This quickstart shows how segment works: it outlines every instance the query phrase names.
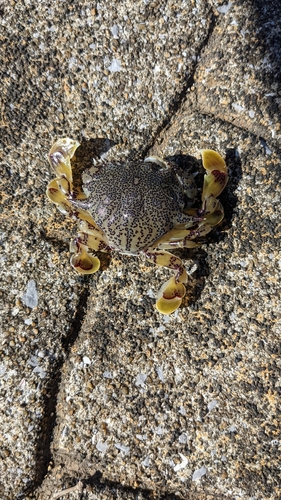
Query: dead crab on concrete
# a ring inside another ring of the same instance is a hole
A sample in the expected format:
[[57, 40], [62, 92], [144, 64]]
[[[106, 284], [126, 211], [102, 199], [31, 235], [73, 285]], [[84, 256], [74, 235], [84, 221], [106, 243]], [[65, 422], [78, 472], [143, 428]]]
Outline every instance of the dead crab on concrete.
[[206, 171], [202, 193], [202, 204], [200, 208], [192, 208], [196, 191], [192, 175], [188, 175], [178, 167], [158, 157], [149, 157], [141, 161], [109, 162], [101, 159], [91, 168], [85, 171], [82, 177], [83, 183], [82, 192], [74, 188], [70, 161], [79, 145], [77, 141], [67, 138], [63, 138], [56, 141], [49, 153], [49, 160], [57, 176], [47, 187], [47, 197], [57, 205], [61, 212], [80, 221], [78, 236], [71, 242], [71, 250], [74, 254], [71, 259], [71, 264], [79, 273], [90, 274], [99, 270], [100, 262], [94, 251], [108, 252], [114, 250], [127, 254], [144, 254], [150, 261], [173, 270], [175, 275], [162, 285], [157, 298], [156, 307], [161, 313], [168, 314], [174, 312], [180, 305], [185, 294], [185, 285], [187, 281], [187, 274], [182, 260], [166, 250], [185, 247], [190, 248], [198, 246], [195, 239], [208, 233], [222, 220], [224, 213], [222, 205], [217, 198], [226, 185], [228, 177], [226, 165], [223, 159], [217, 152], [210, 150], [202, 150], [203, 165]]

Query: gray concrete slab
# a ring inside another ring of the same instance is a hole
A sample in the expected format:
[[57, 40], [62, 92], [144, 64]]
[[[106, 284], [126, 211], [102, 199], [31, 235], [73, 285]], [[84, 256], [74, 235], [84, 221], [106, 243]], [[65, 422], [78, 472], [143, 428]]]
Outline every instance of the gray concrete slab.
[[280, 41], [280, 30], [277, 21], [281, 15], [281, 3], [259, 1], [249, 1], [245, 10], [245, 2], [214, 2], [214, 14], [216, 18], [212, 36], [204, 51], [196, 69], [194, 81], [194, 91], [191, 95], [191, 101], [195, 109], [232, 123], [243, 129], [245, 128], [268, 140], [280, 137], [280, 82], [281, 78], [280, 67], [281, 56]]
[[[279, 391], [280, 228], [278, 223], [280, 163], [280, 52], [279, 1], [133, 2], [66, 3], [28, 0], [1, 4], [1, 135], [0, 140], [2, 212], [0, 216], [1, 237], [0, 420], [0, 497], [4, 500], [48, 500], [57, 492], [83, 481], [83, 492], [71, 491], [68, 498], [149, 498], [153, 497], [202, 499], [213, 498], [278, 498], [280, 479], [278, 452], [280, 442], [278, 397]], [[80, 278], [70, 268], [68, 244], [76, 225], [62, 217], [46, 199], [45, 190], [53, 175], [45, 157], [55, 138], [67, 135], [86, 142], [97, 137], [115, 142], [117, 152], [132, 150], [137, 156], [148, 152], [165, 156], [190, 155], [199, 160], [201, 147], [217, 149], [225, 156], [230, 169], [230, 183], [222, 198], [225, 209], [225, 222], [198, 252], [183, 252], [185, 262], [191, 273], [189, 292], [180, 311], [165, 319], [154, 310], [154, 296], [167, 273], [140, 259], [113, 254], [111, 260], [103, 259], [101, 272], [90, 278]]]
[[[191, 287], [182, 308], [168, 318], [154, 311], [154, 301], [159, 285], [169, 274], [134, 258], [113, 258], [109, 268], [102, 272], [91, 289], [86, 316], [78, 338], [64, 367], [57, 408], [57, 426], [55, 430], [53, 449], [55, 463], [64, 463], [66, 468], [86, 471], [90, 477], [98, 470], [109, 480], [162, 493], [175, 493], [180, 499], [193, 494], [226, 495], [265, 498], [268, 486], [275, 492], [278, 488], [278, 442], [276, 438], [279, 432], [278, 385], [276, 377], [280, 370], [280, 364], [275, 354], [278, 350], [280, 329], [279, 303], [279, 283], [275, 275], [280, 266], [279, 242], [280, 234], [275, 222], [279, 198], [278, 194], [272, 195], [276, 187], [279, 161], [278, 150], [266, 157], [256, 137], [227, 124], [202, 116], [182, 112], [160, 146], [152, 151], [169, 156], [187, 151], [194, 156], [202, 148], [212, 144], [228, 159], [231, 179], [223, 200], [226, 207], [225, 227], [215, 233], [213, 242], [199, 250], [186, 253], [188, 267], [192, 268], [191, 255], [198, 268], [191, 278]], [[263, 461], [264, 453], [270, 458], [270, 464]], [[267, 487], [263, 482], [267, 475]]]

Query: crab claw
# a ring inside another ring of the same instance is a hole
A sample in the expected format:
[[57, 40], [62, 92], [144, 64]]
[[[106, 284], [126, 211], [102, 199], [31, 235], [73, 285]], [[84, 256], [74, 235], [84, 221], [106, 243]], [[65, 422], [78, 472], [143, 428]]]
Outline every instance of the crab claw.
[[204, 182], [202, 196], [202, 201], [206, 200], [209, 196], [213, 195], [216, 198], [222, 192], [226, 185], [228, 180], [227, 168], [224, 160], [219, 153], [212, 150], [202, 150], [202, 159], [203, 165], [207, 173], [204, 177]]
[[76, 150], [80, 144], [78, 141], [73, 140], [69, 138], [62, 138], [55, 142], [50, 151], [48, 156], [50, 164], [55, 170], [59, 178], [60, 177], [66, 177], [72, 183], [72, 171], [70, 161], [74, 155]]
[[177, 283], [174, 276], [172, 278], [163, 284], [158, 293], [156, 304], [156, 307], [159, 312], [163, 314], [170, 314], [174, 312], [181, 304], [182, 300], [185, 295], [186, 291], [185, 287], [183, 283]]

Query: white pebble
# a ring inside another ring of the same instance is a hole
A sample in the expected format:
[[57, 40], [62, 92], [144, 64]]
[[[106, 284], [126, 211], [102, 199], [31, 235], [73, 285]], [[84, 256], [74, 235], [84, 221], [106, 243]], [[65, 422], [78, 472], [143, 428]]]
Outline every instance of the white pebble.
[[90, 361], [89, 357], [85, 356], [83, 358], [83, 363], [87, 365], [90, 365], [91, 363], [91, 359]]
[[130, 449], [129, 447], [124, 445], [120, 443], [116, 443], [114, 446], [121, 451], [125, 453], [126, 456], [129, 453]]
[[114, 37], [114, 38], [118, 38], [119, 34], [119, 29], [117, 25], [113, 25], [111, 29], [111, 32]]
[[0, 377], [2, 377], [5, 373], [7, 368], [5, 364], [4, 363], [0, 363]]
[[34, 280], [30, 280], [27, 284], [27, 288], [26, 293], [22, 296], [22, 300], [24, 304], [28, 307], [33, 308], [37, 307], [38, 303], [38, 293], [36, 287], [36, 283]]
[[206, 474], [207, 471], [205, 467], [204, 466], [199, 469], [195, 470], [192, 477], [192, 480], [195, 481], [199, 479], [201, 479], [202, 476]]
[[28, 360], [27, 362], [29, 365], [34, 367], [38, 365], [38, 358], [36, 356], [32, 355]]
[[156, 371], [159, 378], [162, 383], [165, 383], [165, 380], [162, 367], [156, 367]]
[[210, 411], [217, 407], [218, 405], [218, 401], [216, 400], [211, 401], [209, 404], [208, 402], [208, 407], [207, 405], [209, 411]]
[[19, 310], [19, 308], [15, 307], [14, 307], [11, 314], [13, 315], [11, 316], [16, 316], [18, 314]]
[[117, 60], [118, 59], [113, 59], [110, 65], [107, 69], [112, 72], [119, 72], [121, 68], [121, 61]]
[[232, 3], [230, 1], [228, 4], [220, 6], [221, 7], [217, 7], [218, 12], [224, 14], [228, 13], [228, 12], [231, 7]]
[[232, 103], [232, 107], [233, 107], [235, 111], [240, 112], [244, 110], [244, 107], [236, 103]]
[[155, 433], [160, 436], [163, 435], [164, 431], [164, 429], [160, 426], [159, 426], [155, 429]]
[[146, 381], [147, 376], [148, 375], [144, 374], [141, 373], [137, 375], [135, 383], [136, 386], [143, 386], [145, 385], [145, 381]]
[[188, 440], [188, 437], [186, 433], [182, 433], [179, 437], [179, 439], [178, 437], [180, 443], [182, 444], [186, 444]]
[[98, 441], [96, 445], [97, 450], [103, 453], [105, 453], [107, 448], [107, 443], [105, 442]]
[[184, 407], [182, 406], [181, 405], [179, 412], [181, 415], [185, 416], [186, 415], [186, 411]]
[[146, 434], [142, 435], [140, 434], [136, 434], [135, 436], [138, 440], [143, 441], [147, 439], [147, 435]]
[[149, 467], [150, 465], [150, 460], [148, 455], [141, 463], [144, 467]]
[[187, 466], [188, 462], [188, 460], [183, 454], [179, 453], [180, 456], [182, 460], [183, 461], [179, 464], [178, 464], [174, 467], [174, 471], [177, 472], [181, 470]]

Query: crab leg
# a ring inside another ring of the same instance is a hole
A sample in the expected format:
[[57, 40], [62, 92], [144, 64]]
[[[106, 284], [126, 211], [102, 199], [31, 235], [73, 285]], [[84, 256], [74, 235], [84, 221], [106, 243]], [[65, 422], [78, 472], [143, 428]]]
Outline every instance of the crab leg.
[[57, 174], [57, 178], [51, 181], [47, 188], [47, 196], [57, 207], [63, 214], [80, 221], [80, 225], [78, 235], [70, 244], [70, 250], [74, 253], [70, 261], [72, 266], [81, 274], [91, 274], [97, 271], [100, 266], [100, 262], [97, 257], [89, 253], [89, 249], [94, 250], [108, 251], [110, 248], [105, 236], [95, 223], [88, 212], [74, 205], [74, 200], [86, 198], [83, 192], [74, 192], [71, 164], [70, 161], [80, 143], [68, 138], [64, 138], [56, 141], [49, 153], [49, 162]]
[[[214, 226], [218, 224], [223, 218], [223, 210], [218, 200], [214, 200], [216, 201], [217, 210], [212, 213], [206, 213], [204, 217], [198, 218], [198, 222], [194, 223], [192, 228], [185, 229], [182, 224], [177, 226], [176, 226], [156, 242], [155, 247], [162, 250], [164, 249], [187, 248], [195, 248], [201, 245], [192, 240], [205, 235], [212, 230]], [[203, 211], [200, 209], [201, 213]]]
[[175, 276], [163, 284], [157, 296], [156, 307], [162, 314], [169, 314], [175, 311], [180, 305], [185, 294], [185, 288], [184, 283], [187, 283], [187, 274], [184, 266], [180, 258], [170, 253], [163, 250], [155, 250], [152, 248], [144, 252], [145, 256], [152, 262], [158, 265], [172, 269], [176, 272]]
[[109, 252], [111, 248], [103, 232], [96, 226], [85, 220], [80, 222], [80, 230], [76, 238], [70, 243], [70, 251], [75, 253], [70, 260], [71, 265], [75, 268], [75, 270], [81, 274], [92, 274], [99, 270], [100, 264], [98, 257], [92, 255], [89, 250]]
[[206, 171], [204, 178], [202, 197], [203, 202], [209, 198], [209, 196], [218, 197], [226, 186], [228, 179], [227, 168], [224, 160], [219, 153], [212, 150], [202, 150], [202, 159], [203, 165]]
[[169, 241], [161, 243], [158, 247], [161, 250], [174, 250], [178, 248], [190, 248], [188, 249], [200, 247], [200, 244], [190, 240], [190, 236], [186, 236], [186, 238], [182, 238], [177, 240]]
[[192, 240], [206, 235], [222, 220], [223, 216], [223, 209], [217, 213], [211, 213], [206, 215], [205, 219], [193, 228], [184, 230], [175, 228], [167, 234], [167, 238], [162, 238], [158, 245], [157, 244], [158, 249], [162, 249], [191, 248], [195, 248], [200, 246], [200, 244]]
[[202, 196], [202, 205], [201, 209], [191, 209], [185, 212], [194, 218], [194, 222], [189, 228], [182, 224], [175, 227], [156, 242], [155, 246], [160, 250], [156, 251], [147, 251], [146, 254], [148, 258], [157, 264], [176, 270], [176, 275], [173, 277], [161, 287], [156, 304], [157, 309], [164, 314], [168, 314], [176, 310], [180, 305], [185, 294], [185, 289], [184, 285], [187, 281], [187, 275], [181, 260], [166, 251], [167, 249], [182, 248], [193, 248], [199, 245], [193, 241], [196, 238], [207, 234], [223, 219], [224, 213], [222, 205], [217, 198], [226, 185], [228, 178], [226, 165], [223, 159], [217, 152], [210, 150], [203, 150], [202, 155], [203, 165], [206, 171], [204, 178], [204, 182]]
[[194, 248], [200, 246], [197, 242], [190, 241], [200, 236], [197, 225], [190, 229], [186, 229], [183, 224], [179, 224], [181, 225], [176, 226], [162, 237], [155, 242], [155, 247], [162, 250], [167, 249], [173, 249], [177, 247], [184, 248]]
[[[48, 157], [50, 164], [55, 170], [57, 177], [49, 183], [46, 194], [50, 201], [56, 204], [58, 209], [65, 215], [73, 216], [73, 210], [69, 200], [74, 196], [73, 187], [73, 181], [71, 165], [70, 161], [79, 145], [79, 142], [68, 138], [64, 138], [55, 142], [51, 149]], [[86, 196], [82, 193], [75, 193], [75, 198], [83, 198]]]
[[190, 209], [186, 211], [187, 215], [202, 217], [202, 221], [199, 221], [195, 228], [191, 228], [188, 237], [190, 240], [208, 234], [216, 225], [220, 223], [224, 216], [224, 211], [222, 205], [217, 198], [226, 186], [228, 179], [227, 168], [224, 160], [218, 153], [212, 150], [202, 150], [202, 157], [203, 165], [206, 171], [204, 178], [204, 181], [202, 195], [202, 205], [201, 209]]

